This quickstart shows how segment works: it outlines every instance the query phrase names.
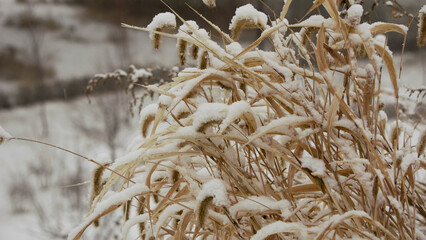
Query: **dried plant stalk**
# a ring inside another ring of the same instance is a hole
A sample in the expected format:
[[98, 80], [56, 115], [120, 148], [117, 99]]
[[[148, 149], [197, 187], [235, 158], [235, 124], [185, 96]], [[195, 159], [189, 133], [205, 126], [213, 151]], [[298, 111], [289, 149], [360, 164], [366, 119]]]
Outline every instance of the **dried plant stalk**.
[[[117, 160], [111, 168], [129, 180], [112, 173], [93, 205], [103, 210], [91, 211], [87, 223], [119, 205], [127, 204], [130, 210], [124, 213], [128, 219], [124, 226], [140, 224], [140, 239], [167, 239], [173, 237], [180, 239], [349, 239], [420, 239], [425, 237], [421, 227], [426, 217], [424, 186], [416, 178], [416, 174], [424, 165], [424, 132], [415, 146], [409, 125], [401, 119], [394, 125], [378, 105], [382, 91], [375, 91], [381, 63], [386, 64], [393, 90], [389, 91], [398, 100], [399, 85], [392, 54], [384, 42], [374, 36], [392, 31], [406, 35], [407, 28], [401, 25], [382, 23], [361, 23], [362, 9], [361, 5], [353, 4], [347, 18], [341, 18], [335, 0], [315, 1], [309, 13], [322, 5], [327, 10], [328, 16], [312, 16], [300, 23], [289, 24], [285, 17], [292, 1], [287, 1], [279, 18], [267, 25], [264, 15], [250, 6], [238, 8], [230, 26], [233, 39], [237, 39], [242, 30], [253, 27], [262, 29], [262, 35], [245, 49], [215, 25], [214, 29], [229, 43], [225, 47], [213, 41], [205, 30], [177, 15], [184, 24], [175, 35], [146, 28], [128, 27], [178, 39], [177, 49], [180, 63], [187, 64], [184, 56], [191, 45], [191, 56], [198, 59], [198, 67], [184, 68], [167, 84], [146, 87], [160, 94], [158, 102], [141, 110], [141, 139], [128, 155]], [[256, 49], [265, 39], [270, 40], [275, 49], [267, 51]], [[123, 187], [112, 194], [117, 201], [112, 203], [105, 196], [116, 185]], [[82, 224], [69, 239], [77, 239], [88, 224]], [[365, 49], [365, 59], [358, 54], [359, 49]], [[137, 207], [128, 204], [132, 199], [137, 201]]]
[[426, 5], [424, 5], [419, 12], [419, 19], [418, 30], [417, 39], [417, 43], [419, 47], [422, 47], [426, 45]]

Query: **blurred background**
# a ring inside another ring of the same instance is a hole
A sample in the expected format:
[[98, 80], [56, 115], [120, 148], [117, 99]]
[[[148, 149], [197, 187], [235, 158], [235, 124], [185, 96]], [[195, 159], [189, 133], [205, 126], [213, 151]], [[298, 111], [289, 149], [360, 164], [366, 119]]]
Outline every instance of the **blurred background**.
[[[116, 69], [128, 69], [131, 64], [145, 68], [162, 68], [169, 69], [179, 64], [175, 51], [176, 41], [164, 38], [161, 49], [155, 52], [146, 32], [120, 28], [120, 22], [145, 27], [158, 12], [170, 11], [160, 0], [0, 0], [0, 125], [13, 135], [37, 139], [52, 143], [92, 158], [102, 155], [112, 159], [124, 153], [129, 142], [138, 135], [138, 118], [132, 116], [129, 106], [129, 97], [115, 84], [106, 84], [91, 94], [91, 104], [85, 96], [85, 89], [90, 78], [98, 73], [112, 72]], [[0, 239], [65, 239], [68, 232], [80, 222], [87, 212], [91, 165], [85, 161], [67, 153], [39, 145], [21, 142], [5, 143], [0, 148], [0, 233]], [[371, 22], [379, 20], [411, 25], [406, 41], [401, 85], [407, 88], [420, 88], [426, 86], [426, 50], [417, 48], [416, 39], [417, 23], [410, 18], [410, 14], [416, 16], [421, 6], [426, 4], [425, 0], [407, 0], [399, 1], [403, 10], [392, 3], [395, 1], [364, 0], [364, 10], [369, 13], [365, 20]], [[196, 20], [201, 27], [210, 28], [187, 4], [227, 32], [229, 23], [237, 7], [249, 3], [272, 17], [281, 11], [283, 0], [250, 1], [240, 0], [216, 0], [217, 8], [207, 8], [201, 0], [164, 1], [186, 20]], [[119, 216], [110, 216], [102, 225], [102, 231], [90, 230], [85, 239], [121, 239], [120, 228], [115, 227], [122, 221]], [[296, 23], [312, 5], [312, 0], [294, 1], [287, 17], [290, 23]], [[388, 34], [390, 49], [395, 52], [395, 63], [399, 66], [404, 38], [396, 34]], [[240, 40], [244, 45], [255, 39], [260, 31], [252, 30], [245, 32]], [[423, 97], [414, 106], [407, 104], [407, 113], [424, 109]], [[142, 105], [150, 104], [156, 97], [146, 93]], [[212, 38], [221, 42], [219, 35], [211, 31]]]

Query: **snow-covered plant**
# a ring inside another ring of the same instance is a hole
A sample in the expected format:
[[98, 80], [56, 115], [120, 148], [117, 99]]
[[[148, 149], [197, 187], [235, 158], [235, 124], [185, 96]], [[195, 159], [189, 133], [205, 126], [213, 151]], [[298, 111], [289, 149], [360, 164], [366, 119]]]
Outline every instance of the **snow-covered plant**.
[[[424, 148], [424, 132], [416, 147], [412, 126], [396, 116], [396, 122], [391, 124], [382, 108], [382, 68], [387, 68], [397, 105], [399, 97], [399, 79], [391, 52], [387, 47], [383, 35], [391, 31], [406, 35], [406, 26], [380, 22], [370, 24], [361, 22], [363, 7], [354, 3], [348, 10], [346, 17], [342, 18], [335, 0], [315, 1], [309, 13], [323, 5], [328, 16], [312, 15], [302, 22], [291, 24], [285, 17], [292, 1], [287, 0], [278, 19], [268, 21], [267, 16], [250, 5], [238, 8], [230, 26], [232, 37], [211, 23], [212, 27], [224, 40], [215, 43], [206, 31], [193, 22], [187, 21], [172, 13], [158, 14], [147, 28], [124, 26], [150, 32], [156, 48], [160, 46], [160, 36], [176, 37], [181, 64], [186, 64], [185, 58], [187, 53], [200, 59], [198, 66], [184, 68], [170, 83], [148, 87], [160, 95], [156, 104], [149, 105], [140, 112], [141, 138], [134, 141], [128, 154], [115, 160], [108, 168], [101, 164], [94, 175], [92, 197], [93, 202], [87, 218], [69, 234], [69, 239], [79, 239], [89, 226], [99, 221], [102, 228], [102, 217], [122, 207], [124, 216], [123, 239], [133, 239], [131, 228], [138, 224], [140, 239], [400, 239], [426, 239], [425, 183], [416, 181], [416, 172], [426, 167]], [[246, 48], [236, 41], [241, 31], [248, 28], [258, 28], [262, 30], [261, 36]], [[268, 40], [273, 44], [273, 51], [265, 51], [257, 48], [260, 43]], [[183, 22], [177, 33], [164, 33], [164, 29], [176, 28], [176, 16]]]

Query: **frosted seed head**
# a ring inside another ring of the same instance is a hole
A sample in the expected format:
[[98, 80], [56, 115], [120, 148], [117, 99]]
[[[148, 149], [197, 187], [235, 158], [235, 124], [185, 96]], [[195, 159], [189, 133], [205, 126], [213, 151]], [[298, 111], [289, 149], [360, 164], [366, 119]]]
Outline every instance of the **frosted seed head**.
[[[176, 27], [176, 18], [174, 14], [169, 12], [164, 12], [166, 13], [161, 13], [156, 15], [151, 22], [147, 27], [148, 31], [149, 30], [160, 32], [163, 32], [164, 30], [177, 28]], [[153, 41], [155, 49], [159, 49], [161, 40], [161, 35], [160, 35], [156, 33], [150, 32], [149, 36], [152, 41]]]
[[235, 14], [232, 19], [229, 28], [232, 32], [232, 39], [238, 39], [243, 29], [256, 28], [266, 28], [268, 18], [266, 14], [255, 9], [251, 4], [247, 4], [236, 9]]

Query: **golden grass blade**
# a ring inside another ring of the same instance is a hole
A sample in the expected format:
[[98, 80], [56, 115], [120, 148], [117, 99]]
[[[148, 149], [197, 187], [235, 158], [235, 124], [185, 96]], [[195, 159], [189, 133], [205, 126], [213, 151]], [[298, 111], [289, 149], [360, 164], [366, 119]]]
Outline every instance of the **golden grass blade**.
[[280, 14], [280, 18], [282, 21], [285, 17], [289, 9], [290, 5], [292, 2], [292, 0], [287, 0], [287, 2], [286, 0], [282, 10]]
[[325, 55], [324, 47], [325, 39], [325, 30], [324, 25], [321, 25], [321, 27], [318, 33], [317, 39], [317, 43], [315, 53], [318, 66], [320, 72], [326, 72], [329, 67], [328, 64], [329, 66], [327, 59]]
[[[115, 173], [108, 180], [94, 205], [102, 204], [105, 192], [112, 189], [113, 184], [118, 183], [120, 192], [133, 178], [150, 188], [138, 214], [148, 213], [150, 225], [143, 226], [143, 239], [152, 235], [161, 239], [171, 237], [182, 239], [214, 237], [224, 239], [259, 237], [266, 228], [281, 221], [284, 227], [296, 225], [302, 228], [279, 231], [273, 237], [298, 239], [302, 231], [320, 239], [331, 238], [342, 239], [352, 237], [393, 239], [415, 235], [424, 211], [422, 207], [424, 187], [415, 180], [416, 171], [426, 165], [423, 160], [416, 160], [424, 155], [424, 146], [413, 147], [409, 135], [401, 146], [389, 144], [386, 136], [387, 120], [379, 106], [371, 105], [380, 102], [381, 91], [375, 92], [374, 84], [379, 75], [380, 61], [384, 62], [389, 72], [395, 95], [398, 101], [398, 80], [391, 53], [384, 44], [375, 39], [373, 35], [391, 32], [406, 33], [402, 25], [382, 23], [371, 24], [354, 21], [349, 24], [339, 16], [338, 0], [316, 0], [308, 13], [317, 10], [321, 16], [324, 7], [330, 17], [322, 23], [308, 21], [288, 26], [284, 22], [292, 1], [288, 0], [283, 7], [276, 26], [264, 28], [260, 37], [243, 50], [239, 45], [222, 47], [203, 32], [195, 32], [189, 37], [157, 32], [162, 36], [177, 38], [180, 43], [180, 53], [186, 54], [189, 46], [197, 46], [197, 57], [204, 55], [206, 61], [197, 67], [185, 70], [171, 82], [158, 87], [147, 87], [161, 95], [158, 111], [153, 110], [149, 126], [142, 126], [143, 141], [134, 156], [124, 163], [114, 167]], [[268, 196], [274, 200], [266, 209], [253, 209], [253, 216], [249, 216], [244, 208], [232, 210], [244, 212], [239, 216], [230, 213], [228, 206], [236, 206], [250, 196]], [[212, 179], [219, 179], [226, 190], [223, 199], [228, 205], [217, 204], [218, 196], [209, 194], [198, 197], [201, 188]], [[267, 50], [253, 50], [269, 37], [275, 49]], [[416, 162], [407, 165], [407, 160], [395, 160], [398, 152], [405, 152], [401, 159], [411, 155]], [[229, 36], [193, 9], [229, 42]], [[367, 52], [369, 63], [360, 62], [359, 47]], [[283, 200], [291, 204], [289, 212], [274, 204]], [[255, 26], [244, 22], [235, 31]], [[355, 6], [353, 11], [360, 12], [361, 6]], [[174, 12], [177, 17], [188, 26], [186, 21]], [[309, 31], [301, 28], [302, 24], [308, 25]], [[340, 84], [339, 77], [343, 77], [343, 88]], [[281, 27], [291, 28], [282, 32]], [[134, 29], [150, 30], [130, 26]], [[120, 178], [122, 174], [130, 179]], [[372, 127], [379, 124], [379, 129]]]
[[341, 66], [345, 66], [347, 63], [346, 59], [339, 53], [335, 50], [330, 47], [325, 43], [324, 42], [323, 46], [326, 51], [333, 57], [338, 64], [336, 65]]
[[407, 27], [403, 25], [390, 23], [376, 23], [378, 24], [373, 24], [373, 25], [370, 29], [370, 30], [373, 35], [382, 34], [389, 32], [395, 32], [399, 33], [403, 35], [407, 34]]
[[302, 19], [304, 18], [315, 9], [322, 5], [325, 1], [326, 0], [315, 0], [312, 7], [310, 8]]
[[327, 1], [323, 2], [323, 5], [329, 14], [335, 21], [337, 23], [341, 22], [340, 21], [339, 18], [338, 8], [335, 0], [325, 0]]
[[271, 121], [268, 125], [261, 127], [255, 133], [249, 137], [249, 141], [245, 144], [246, 146], [255, 140], [271, 132], [275, 131], [279, 128], [283, 126], [295, 127], [308, 125], [309, 124], [314, 123], [314, 121], [309, 117], [292, 116], [290, 117], [282, 117], [282, 118]]
[[187, 228], [190, 223], [191, 219], [192, 220], [194, 212], [191, 210], [187, 212], [186, 213], [183, 218], [179, 223], [178, 227], [177, 228], [176, 239], [186, 239], [185, 235], [187, 231]]
[[398, 85], [397, 73], [395, 67], [393, 59], [391, 52], [387, 49], [383, 48], [384, 47], [380, 45], [382, 44], [374, 44], [374, 46], [376, 50], [382, 57], [385, 63], [388, 70], [391, 81], [394, 91], [395, 98], [396, 97], [398, 97], [399, 86]]

